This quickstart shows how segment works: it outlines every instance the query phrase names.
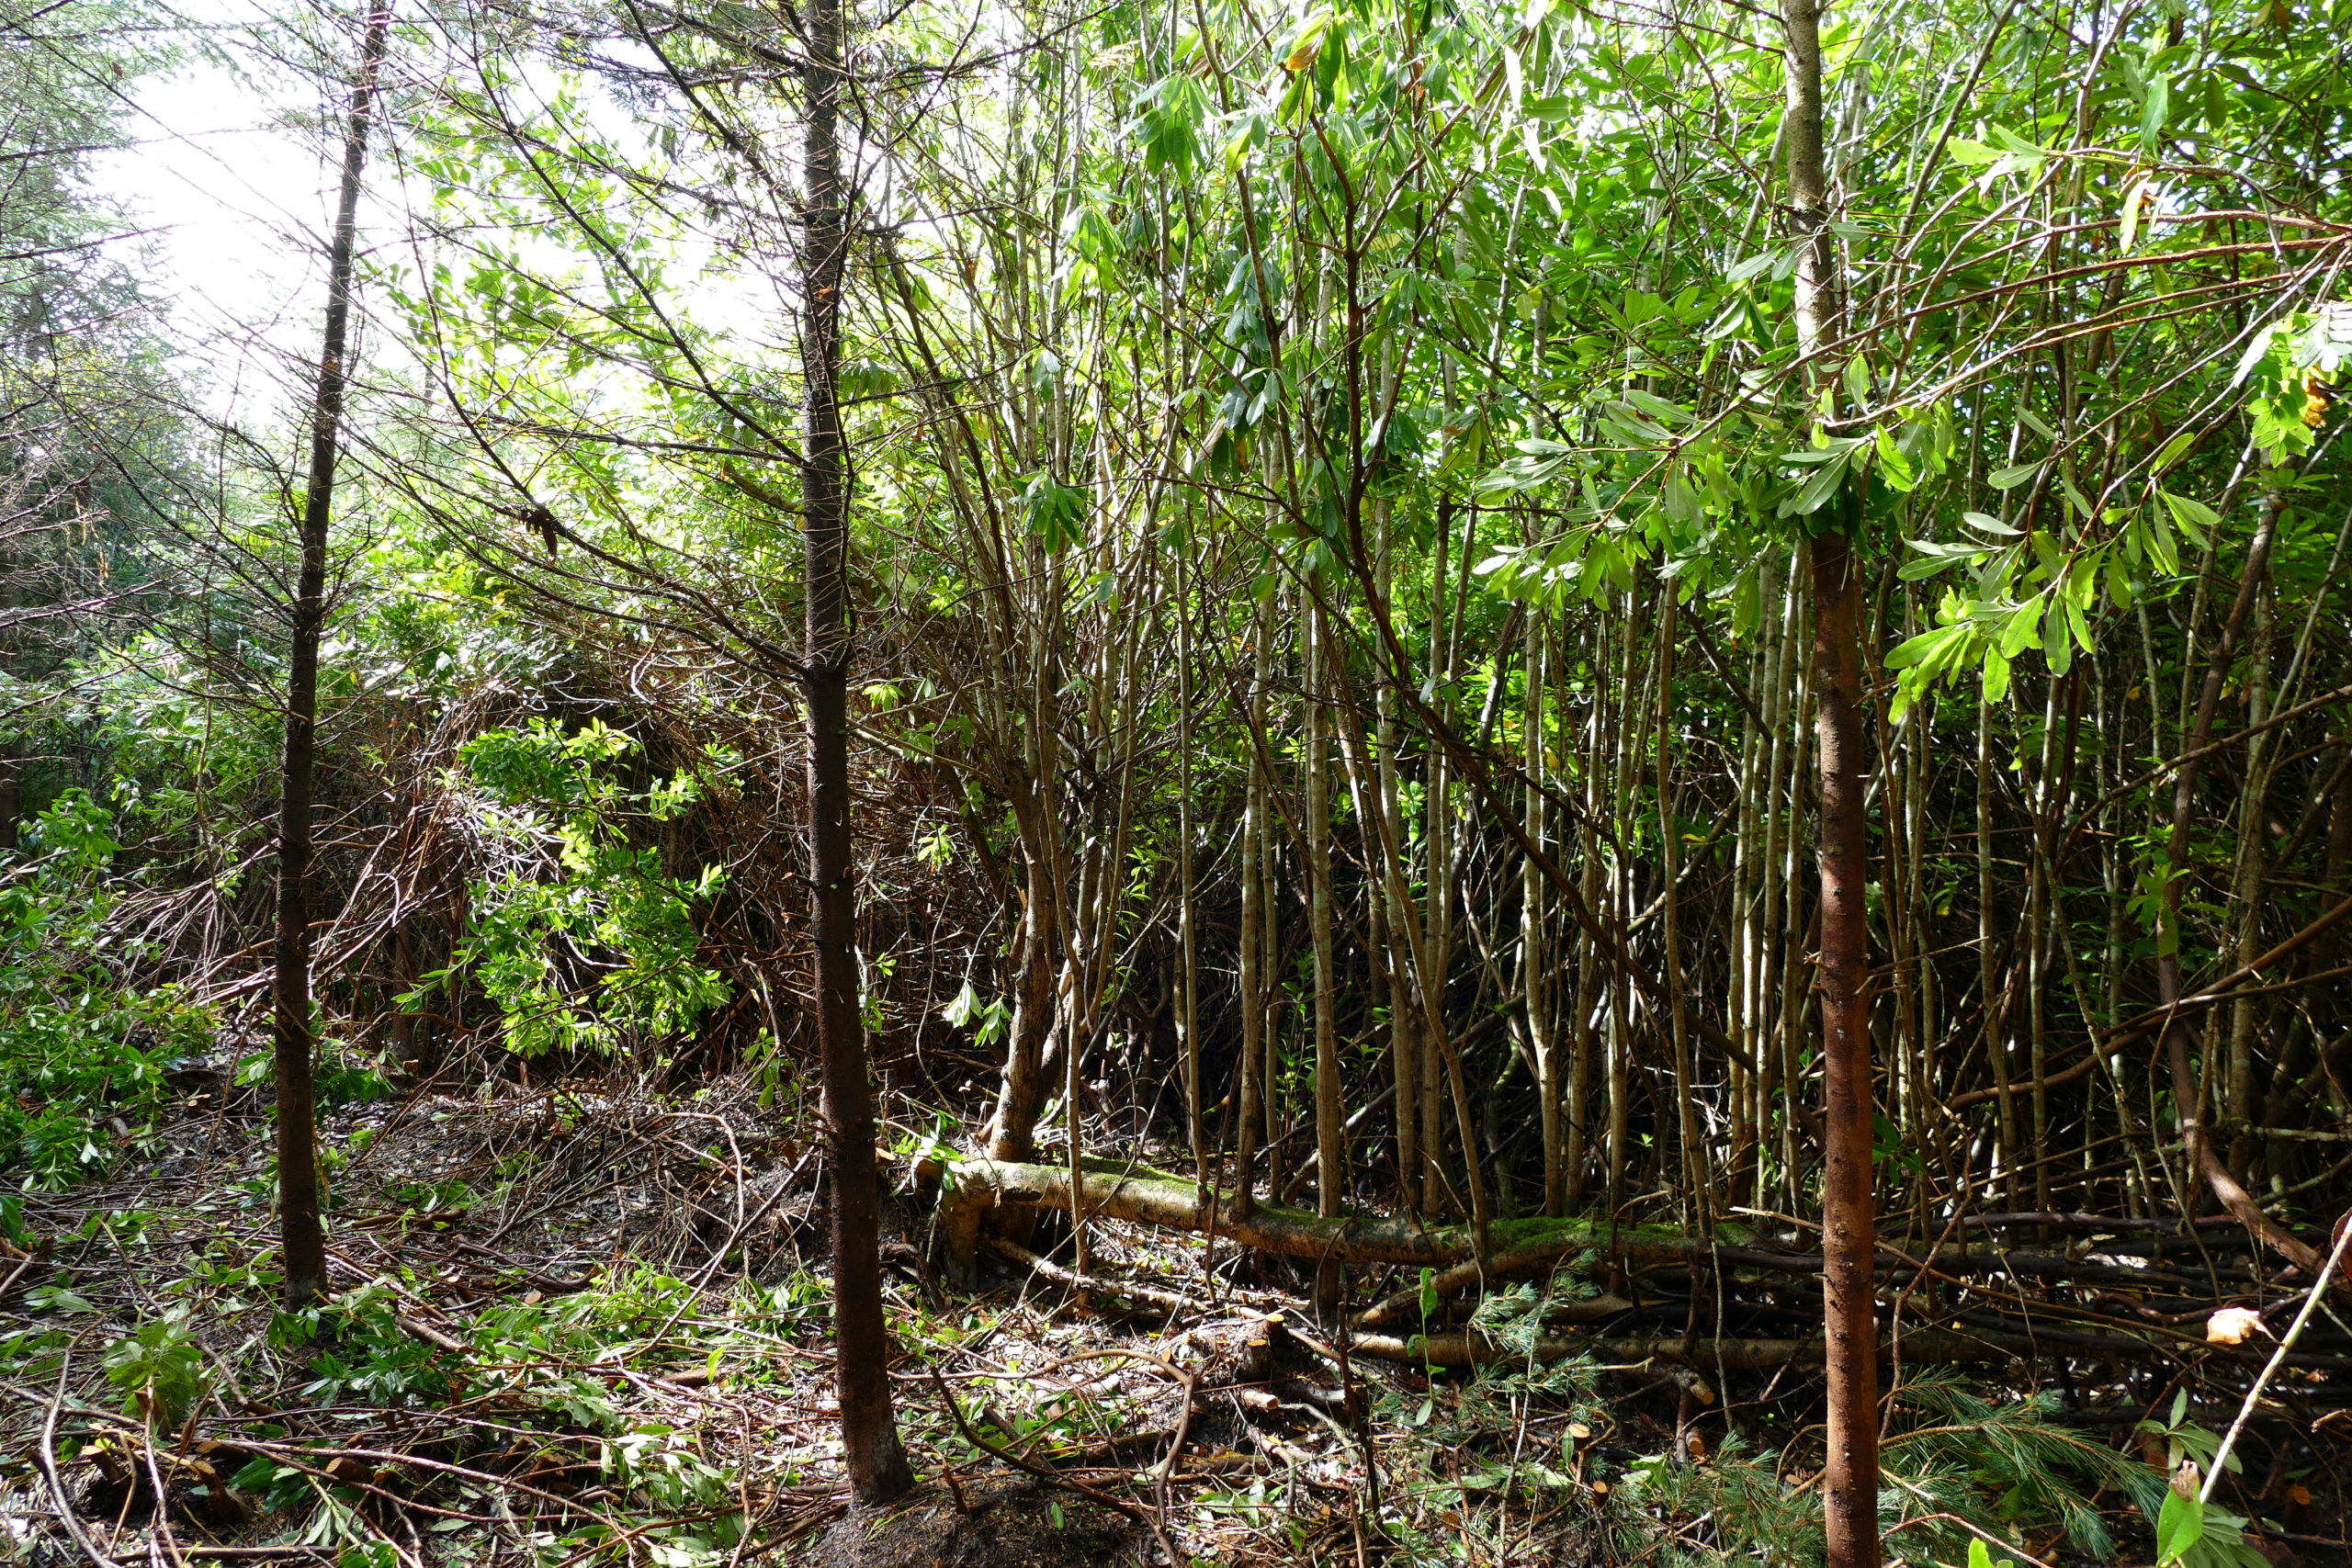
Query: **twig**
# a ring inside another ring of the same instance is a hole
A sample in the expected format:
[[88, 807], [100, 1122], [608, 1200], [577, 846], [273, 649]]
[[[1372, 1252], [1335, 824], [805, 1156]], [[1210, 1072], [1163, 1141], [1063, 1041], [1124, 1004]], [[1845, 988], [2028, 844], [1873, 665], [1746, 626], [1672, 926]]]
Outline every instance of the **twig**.
[[4, 1298], [40, 1258], [40, 1251], [36, 1250], [26, 1255], [7, 1275], [5, 1280], [0, 1280], [0, 1298]]
[[2278, 1341], [2276, 1349], [2246, 1394], [2239, 1411], [2216, 1450], [2198, 1497], [2200, 1505], [2209, 1500], [2224, 1470], [2235, 1441], [2250, 1418], [2260, 1397], [2283, 1363], [2344, 1262], [2347, 1248], [2352, 1246], [2352, 1213], [2347, 1213], [2337, 1224], [2334, 1247], [2314, 1279], [2297, 1316]]
[[54, 1444], [57, 1421], [62, 1406], [72, 1355], [69, 1348], [61, 1359], [57, 1390], [47, 1404], [38, 1444], [38, 1459], [62, 1522], [79, 1550], [96, 1568], [118, 1568], [113, 1560], [96, 1546], [83, 1528], [65, 1490], [56, 1464]]
[[[985, 1244], [1002, 1256], [1065, 1287], [1080, 1292], [1121, 1296], [1179, 1313], [1206, 1313], [1216, 1311], [1214, 1303], [1188, 1295], [1127, 1280], [1113, 1280], [1072, 1269], [1004, 1237], [990, 1236]], [[1261, 1317], [1267, 1314], [1254, 1311], [1250, 1314]]]
[[169, 1503], [167, 1488], [156, 1461], [153, 1429], [148, 1427], [141, 1432], [140, 1450], [155, 1499], [155, 1538], [176, 1568], [187, 1568], [187, 1562], [168, 1519]]
[[1902, 1529], [1934, 1521], [1942, 1521], [1955, 1525], [2003, 1552], [2012, 1555], [2035, 1568], [2051, 1568], [2050, 1564], [2018, 1547], [1989, 1533], [1961, 1516], [1946, 1512], [1938, 1512], [1919, 1516], [1902, 1521], [1883, 1532], [1889, 1537]]

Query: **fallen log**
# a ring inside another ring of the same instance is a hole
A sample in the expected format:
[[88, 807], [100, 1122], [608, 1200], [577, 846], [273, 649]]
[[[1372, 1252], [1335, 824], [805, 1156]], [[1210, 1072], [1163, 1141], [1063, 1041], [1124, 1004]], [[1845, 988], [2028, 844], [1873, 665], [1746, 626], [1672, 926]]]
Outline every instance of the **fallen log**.
[[[1089, 1220], [1110, 1219], [1214, 1235], [1259, 1250], [1300, 1258], [1445, 1269], [1477, 1257], [1471, 1227], [1364, 1215], [1318, 1216], [1307, 1211], [1259, 1201], [1242, 1217], [1215, 1192], [1204, 1204], [1193, 1179], [1131, 1160], [1086, 1159], [1078, 1206]], [[968, 1272], [988, 1212], [999, 1206], [1034, 1206], [1068, 1213], [1073, 1203], [1069, 1168], [974, 1157], [942, 1166], [938, 1213], [944, 1246], [952, 1266]], [[1707, 1257], [1715, 1249], [1678, 1231], [1657, 1226], [1541, 1218], [1494, 1221], [1488, 1227], [1488, 1257], [1528, 1260], [1592, 1250], [1634, 1259], [1668, 1260]], [[1792, 1255], [1789, 1265], [1799, 1272], [1821, 1267]]]
[[[1730, 1236], [1708, 1241], [1668, 1227], [1572, 1218], [1521, 1218], [1491, 1222], [1483, 1258], [1469, 1226], [1363, 1215], [1320, 1216], [1304, 1210], [1260, 1201], [1238, 1216], [1225, 1195], [1212, 1192], [1204, 1203], [1194, 1179], [1135, 1160], [1085, 1159], [1079, 1206], [1089, 1220], [1108, 1219], [1213, 1235], [1264, 1252], [1357, 1265], [1386, 1264], [1438, 1269], [1432, 1284], [1442, 1297], [1470, 1289], [1485, 1279], [1535, 1268], [1585, 1252], [1631, 1262], [1703, 1262], [1713, 1268], [1814, 1276], [1825, 1267], [1820, 1255], [1747, 1245]], [[1066, 1167], [970, 1158], [941, 1163], [938, 1216], [946, 1261], [959, 1279], [970, 1280], [987, 1215], [997, 1207], [1041, 1207], [1066, 1213], [1071, 1209], [1070, 1172]], [[1877, 1252], [1879, 1269], [1889, 1278], [1913, 1278], [1925, 1269], [1943, 1274], [1997, 1273], [2063, 1282], [2142, 1286], [2190, 1281], [2165, 1273], [1978, 1243], [1941, 1245], [1915, 1257], [1883, 1242]], [[1379, 1327], [1407, 1314], [1419, 1298], [1417, 1288], [1375, 1303], [1360, 1322], [1363, 1327]]]
[[[1405, 1337], [1365, 1335], [1351, 1337], [1349, 1347], [1353, 1354], [1408, 1364], [1460, 1367], [1535, 1360], [1544, 1364], [1577, 1356], [1619, 1364], [1656, 1361], [1701, 1371], [1768, 1371], [1791, 1364], [1822, 1364], [1826, 1342], [1820, 1338], [1687, 1339], [1681, 1334], [1537, 1339], [1532, 1348], [1509, 1345], [1475, 1331]], [[2005, 1334], [1919, 1329], [1900, 1336], [1899, 1351], [1905, 1362], [1945, 1364], [2030, 1359], [2037, 1352], [2030, 1338]], [[2118, 1337], [2112, 1345], [2119, 1351], [2146, 1353], [2146, 1345]], [[1893, 1342], [1881, 1343], [1880, 1358], [1891, 1360], [1898, 1348]]]
[[[1532, 1349], [1503, 1343], [1474, 1329], [1403, 1337], [1357, 1330], [1347, 1340], [1350, 1352], [1405, 1364], [1464, 1367], [1533, 1358], [1541, 1363], [1580, 1355], [1617, 1362], [1649, 1361], [1742, 1372], [1822, 1362], [1820, 1338], [1687, 1338], [1682, 1333], [1538, 1339]], [[2223, 1360], [2249, 1360], [2254, 1350], [2204, 1343], [2177, 1329], [2150, 1338], [2043, 1325], [1973, 1328], [1962, 1326], [1907, 1330], [1899, 1337], [1902, 1359], [1925, 1365], [2032, 1359], [2052, 1355], [2141, 1357], [2193, 1352]], [[1819, 1258], [1714, 1247], [1653, 1227], [1615, 1227], [1614, 1236], [1584, 1221], [1507, 1222], [1547, 1233], [1534, 1247], [1490, 1256], [1482, 1271], [1473, 1259], [1431, 1279], [1430, 1285], [1464, 1289], [1486, 1276], [1558, 1258], [1577, 1241], [1597, 1249], [1627, 1240], [1651, 1257], [1737, 1256], [1793, 1274], [1818, 1271]], [[1068, 1206], [1068, 1168], [974, 1159], [959, 1164], [940, 1204], [944, 1229], [961, 1229], [977, 1250], [983, 1216], [997, 1204]], [[1090, 1216], [1198, 1229], [1199, 1210], [1190, 1180], [1133, 1163], [1089, 1161], [1083, 1197]], [[1369, 1231], [1374, 1248], [1397, 1248], [1398, 1222], [1323, 1218], [1302, 1212], [1261, 1205], [1248, 1221], [1219, 1225], [1219, 1234], [1289, 1256], [1363, 1258], [1349, 1251]], [[1170, 1308], [1201, 1310], [1209, 1303], [1148, 1286], [1077, 1274], [1019, 1245], [991, 1239], [991, 1249], [1069, 1287], [1126, 1295]], [[1596, 1321], [1637, 1310], [1634, 1303], [1603, 1294], [1589, 1301], [1555, 1302], [1547, 1314], [1556, 1320]], [[1410, 1233], [1427, 1257], [1448, 1246], [1468, 1246], [1464, 1227], [1438, 1226]], [[2352, 1371], [2352, 1358], [2298, 1351], [2288, 1359], [2295, 1364], [2329, 1371]], [[1400, 1312], [1418, 1293], [1405, 1291], [1376, 1303], [1352, 1320], [1358, 1325]], [[2003, 1268], [2016, 1258], [1979, 1254], [1975, 1263]], [[1887, 1342], [1879, 1353], [1891, 1359], [1897, 1346]]]
[[[1534, 1360], [1543, 1364], [1577, 1356], [1617, 1364], [1655, 1361], [1703, 1371], [1767, 1371], [1792, 1364], [1822, 1364], [1826, 1356], [1823, 1338], [1687, 1338], [1682, 1333], [1538, 1338], [1531, 1348], [1470, 1330], [1403, 1337], [1375, 1334], [1351, 1336], [1350, 1353], [1411, 1365], [1462, 1367]], [[2239, 1348], [2155, 1342], [2123, 1335], [2102, 1335], [2036, 1325], [2030, 1334], [1970, 1327], [1908, 1330], [1878, 1347], [1881, 1359], [1917, 1364], [1950, 1364], [2100, 1356], [2138, 1359], [2192, 1349], [2217, 1359], [2245, 1362], [2254, 1359]], [[2352, 1359], [2298, 1352], [2287, 1359], [2299, 1364], [2332, 1371], [2352, 1370]]]

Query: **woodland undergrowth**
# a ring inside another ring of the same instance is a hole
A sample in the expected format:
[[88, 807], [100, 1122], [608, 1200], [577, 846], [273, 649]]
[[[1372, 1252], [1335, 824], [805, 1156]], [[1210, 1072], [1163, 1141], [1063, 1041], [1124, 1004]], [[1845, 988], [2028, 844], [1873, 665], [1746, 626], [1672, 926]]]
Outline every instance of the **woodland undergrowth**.
[[[716, 1568], [806, 1549], [844, 1507], [831, 1405], [820, 1156], [797, 1100], [755, 1073], [665, 1093], [642, 1077], [461, 1076], [392, 1086], [367, 1065], [331, 1077], [331, 1299], [301, 1316], [277, 1308], [265, 1100], [228, 1051], [170, 1058], [139, 1129], [111, 1134], [106, 1178], [12, 1203], [0, 1371], [8, 1402], [8, 1551], [34, 1562], [318, 1559], [350, 1568], [644, 1562], [664, 1568]], [[1545, 1280], [1495, 1289], [1470, 1320], [1511, 1357], [1466, 1371], [1372, 1360], [1316, 1323], [1312, 1269], [1140, 1227], [1096, 1226], [1089, 1291], [1009, 1265], [962, 1289], [935, 1268], [928, 1190], [937, 1127], [893, 1126], [889, 1303], [902, 1421], [928, 1493], [969, 1500], [1017, 1461], [1052, 1478], [1075, 1509], [1111, 1497], [1137, 1511], [1192, 1562], [1816, 1563], [1821, 1554], [1811, 1374], [1708, 1378], [1685, 1366], [1533, 1357], [1559, 1311], [1596, 1297], [1606, 1267], [1588, 1251]], [[2113, 1420], [2111, 1400], [2149, 1387], [1990, 1382], [1926, 1368], [1901, 1377], [1888, 1398], [1885, 1511], [1891, 1561], [1916, 1563], [2143, 1561], [2171, 1461], [2211, 1452], [2227, 1411], [2189, 1358], [2138, 1425]], [[2334, 1483], [2330, 1449], [2267, 1425], [2246, 1456], [2259, 1506], [2301, 1513]], [[2205, 1568], [2267, 1562], [2220, 1517], [2194, 1561]], [[2069, 1411], [2101, 1403], [2104, 1424], [2070, 1425]], [[1049, 1214], [1030, 1241], [1058, 1251]]]

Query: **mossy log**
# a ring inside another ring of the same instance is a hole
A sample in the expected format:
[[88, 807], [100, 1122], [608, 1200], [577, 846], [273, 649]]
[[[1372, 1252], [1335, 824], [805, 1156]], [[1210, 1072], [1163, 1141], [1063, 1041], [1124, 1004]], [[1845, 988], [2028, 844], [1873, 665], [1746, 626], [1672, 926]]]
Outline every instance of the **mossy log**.
[[[1087, 1220], [1108, 1219], [1205, 1233], [1256, 1249], [1300, 1258], [1446, 1269], [1473, 1261], [1478, 1255], [1471, 1227], [1365, 1215], [1318, 1216], [1306, 1210], [1257, 1201], [1242, 1215], [1224, 1195], [1212, 1193], [1204, 1203], [1193, 1179], [1133, 1161], [1090, 1159], [1085, 1164], [1079, 1209]], [[1000, 1206], [1034, 1206], [1069, 1213], [1072, 1206], [1069, 1170], [1064, 1166], [1006, 1162], [976, 1157], [942, 1165], [939, 1216], [950, 1266], [968, 1276], [988, 1213]], [[1516, 1219], [1490, 1224], [1486, 1252], [1489, 1272], [1591, 1249], [1635, 1259], [1689, 1259], [1709, 1256], [1710, 1245], [1671, 1229], [1569, 1219]]]
[[[1745, 1227], [1720, 1226], [1711, 1239], [1668, 1227], [1571, 1218], [1516, 1218], [1490, 1223], [1482, 1257], [1469, 1226], [1355, 1213], [1325, 1218], [1303, 1209], [1260, 1201], [1239, 1214], [1229, 1195], [1212, 1192], [1205, 1203], [1193, 1179], [1134, 1160], [1087, 1158], [1080, 1208], [1088, 1221], [1107, 1219], [1208, 1234], [1256, 1249], [1300, 1258], [1428, 1268], [1439, 1271], [1431, 1285], [1442, 1296], [1585, 1251], [1631, 1262], [1702, 1261], [1715, 1269], [1806, 1275], [1822, 1270], [1821, 1255], [1758, 1246]], [[942, 1236], [951, 1264], [968, 1274], [988, 1213], [1001, 1206], [1071, 1211], [1070, 1176], [1067, 1167], [970, 1157], [937, 1165]], [[1917, 1258], [1883, 1242], [1878, 1249], [1878, 1267], [1891, 1277], [1917, 1274], [1924, 1263], [1947, 1273], [1985, 1269], [2072, 1282], [2150, 1283], [2168, 1276], [2055, 1255], [2023, 1253], [1983, 1243], [1930, 1245]], [[1359, 1324], [1367, 1329], [1396, 1318], [1410, 1292], [1368, 1308]]]

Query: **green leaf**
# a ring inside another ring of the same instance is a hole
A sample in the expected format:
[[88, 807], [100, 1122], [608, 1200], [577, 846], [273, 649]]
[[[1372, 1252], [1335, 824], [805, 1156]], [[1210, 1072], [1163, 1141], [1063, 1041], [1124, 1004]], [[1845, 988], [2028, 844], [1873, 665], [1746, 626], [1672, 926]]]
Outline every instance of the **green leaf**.
[[2062, 478], [2061, 486], [2064, 492], [2079, 515], [2088, 522], [2094, 515], [2094, 509], [2090, 501], [2071, 479]]
[[1050, 472], [1041, 471], [1030, 478], [1021, 493], [1028, 531], [1052, 554], [1083, 541], [1089, 498], [1086, 491], [1061, 483]]
[[1849, 399], [1857, 404], [1867, 403], [1871, 379], [1871, 372], [1867, 357], [1858, 355], [1846, 365], [1842, 378], [1843, 386]]
[[1668, 426], [1678, 426], [1693, 423], [1694, 416], [1688, 411], [1668, 400], [1638, 389], [1628, 389], [1624, 393], [1624, 400]]
[[1875, 449], [1880, 460], [1880, 475], [1889, 488], [1899, 493], [1908, 493], [1917, 487], [1918, 476], [1888, 428], [1883, 425], [1876, 430]]
[[2002, 1558], [1996, 1565], [1982, 1539], [1971, 1538], [1966, 1568], [2017, 1568], [2013, 1560]]
[[2159, 494], [2177, 527], [2199, 549], [2211, 548], [2210, 537], [2205, 531], [2220, 526], [2221, 517], [2213, 509], [2200, 502], [2160, 490]]
[[1961, 138], [1953, 138], [1947, 144], [1947, 152], [1953, 161], [1967, 166], [1984, 166], [1996, 163], [2005, 155], [1999, 150], [1978, 141]]
[[1900, 670], [1916, 665], [1932, 667], [1965, 642], [1970, 634], [1970, 627], [1962, 624], [1938, 627], [1911, 637], [1890, 651], [1883, 660], [1886, 669]]
[[1989, 705], [1996, 705], [2004, 702], [2009, 689], [2012, 668], [2011, 661], [2001, 655], [1997, 649], [1988, 647], [1984, 651], [1982, 673], [1983, 701]]
[[2074, 647], [2067, 618], [2069, 605], [2063, 592], [2052, 592], [2044, 617], [2041, 638], [2044, 656], [2053, 675], [2063, 676], [2070, 667]]
[[2041, 465], [2036, 462], [2017, 465], [1997, 470], [1988, 477], [1987, 482], [1995, 489], [2006, 491], [2027, 482], [2039, 471]]
[[1907, 540], [1906, 545], [1926, 558], [1905, 563], [1898, 570], [1898, 577], [1905, 581], [1921, 581], [1936, 576], [1956, 565], [1970, 563], [1982, 558], [1988, 551], [1983, 547], [1966, 543], [1946, 544], [1927, 540]]
[[1985, 122], [1984, 130], [1991, 140], [2010, 153], [2038, 158], [2045, 155], [2046, 150], [1996, 122]]
[[[2169, 114], [2169, 79], [2166, 73], [2159, 72], [2151, 74], [2148, 80], [2140, 127], [2140, 138], [2143, 150], [2153, 154], [2160, 142]], [[2124, 248], [2129, 249], [2128, 240]]]
[[2166, 1490], [2156, 1526], [2159, 1568], [2179, 1562], [2203, 1539], [2205, 1531], [2204, 1508], [2199, 1499], [2175, 1490]]
[[2041, 614], [2031, 601], [2018, 606], [2008, 614], [1996, 640], [1997, 648], [2004, 657], [2013, 659], [2027, 649], [2041, 646]]

